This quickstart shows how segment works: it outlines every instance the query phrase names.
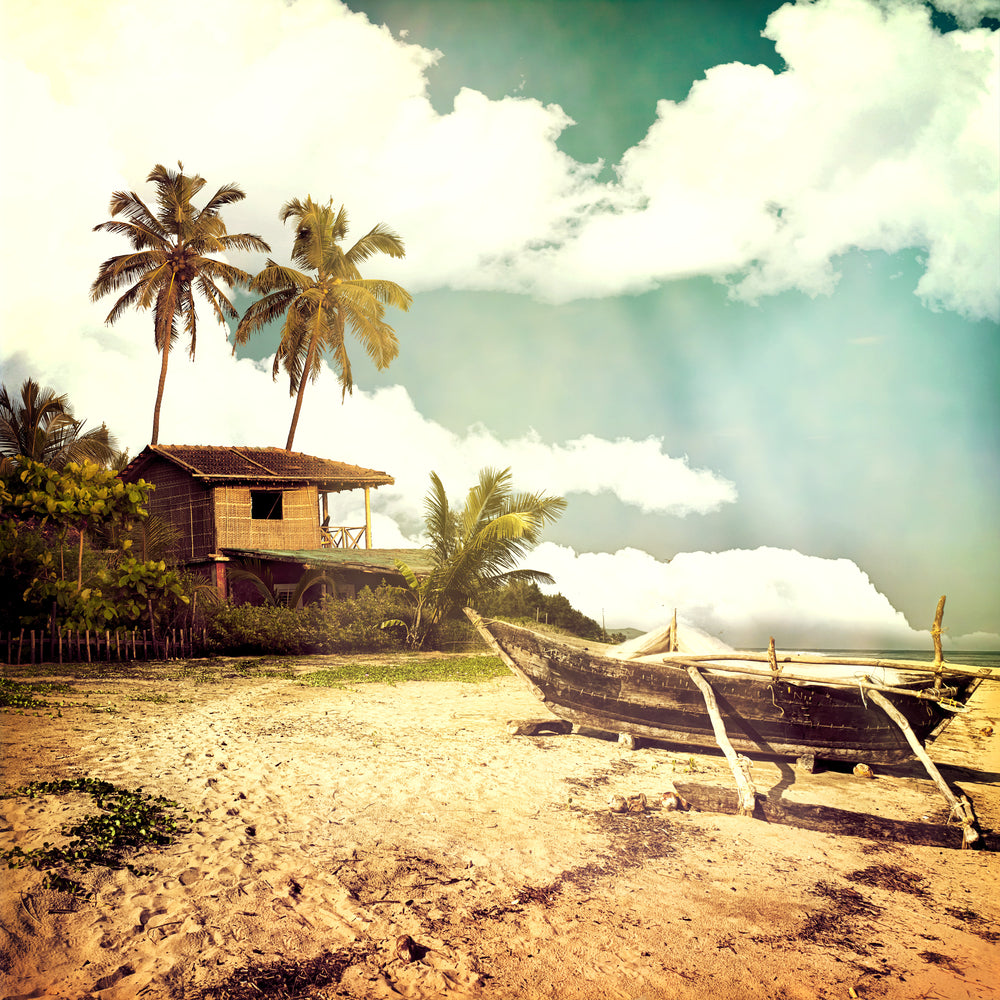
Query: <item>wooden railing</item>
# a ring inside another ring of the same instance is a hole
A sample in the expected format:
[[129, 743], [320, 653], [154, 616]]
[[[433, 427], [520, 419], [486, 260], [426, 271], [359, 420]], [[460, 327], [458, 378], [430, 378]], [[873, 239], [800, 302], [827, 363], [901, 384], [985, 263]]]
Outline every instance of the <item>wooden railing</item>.
[[0, 633], [0, 646], [5, 654], [4, 661], [9, 664], [130, 661], [151, 659], [186, 658], [203, 653], [207, 645], [205, 630], [175, 629], [166, 630], [157, 636], [147, 631], [73, 630], [59, 630], [54, 634], [47, 630], [31, 630], [21, 629], [19, 633]]
[[366, 529], [364, 525], [358, 527], [321, 527], [321, 548], [332, 548], [355, 549], [364, 547], [365, 533]]

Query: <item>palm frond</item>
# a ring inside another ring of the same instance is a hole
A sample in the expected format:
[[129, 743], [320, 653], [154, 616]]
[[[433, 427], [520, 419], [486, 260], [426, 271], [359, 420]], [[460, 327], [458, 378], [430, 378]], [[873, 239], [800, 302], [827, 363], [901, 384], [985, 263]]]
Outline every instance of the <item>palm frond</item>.
[[202, 208], [200, 214], [202, 216], [217, 214], [218, 210], [224, 206], [242, 201], [246, 196], [240, 187], [236, 183], [232, 183], [221, 186]]
[[362, 263], [377, 253], [383, 253], [394, 258], [401, 258], [406, 255], [404, 245], [400, 236], [380, 222], [371, 230], [357, 241], [347, 252], [345, 256], [353, 266]]

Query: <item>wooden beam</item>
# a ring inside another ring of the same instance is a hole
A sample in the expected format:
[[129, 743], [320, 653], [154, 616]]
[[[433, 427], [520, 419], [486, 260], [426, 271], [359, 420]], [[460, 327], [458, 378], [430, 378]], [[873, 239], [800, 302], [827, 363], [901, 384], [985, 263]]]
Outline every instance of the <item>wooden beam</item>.
[[868, 697], [877, 705], [899, 726], [915, 754], [921, 761], [930, 776], [951, 806], [952, 813], [963, 827], [963, 848], [966, 848], [980, 839], [970, 802], [965, 797], [960, 801], [952, 792], [910, 726], [904, 715], [883, 695], [877, 691], [870, 691]]
[[[904, 660], [893, 660], [858, 657], [833, 657], [816, 654], [780, 654], [776, 655], [776, 664], [794, 663], [818, 665], [854, 665], [896, 669], [935, 674], [940, 669], [944, 676], [951, 674], [963, 676], [989, 678], [1000, 677], [1000, 668], [980, 667], [945, 662], [939, 669], [927, 661]], [[743, 661], [769, 663], [771, 659], [767, 653], [753, 653], [733, 651], [705, 654], [663, 654], [667, 663], [675, 662], [682, 667], [692, 663], [703, 664], [712, 669], [728, 669], [724, 664], [715, 665], [712, 661]]]
[[372, 546], [371, 541], [371, 517], [370, 494], [370, 489], [367, 485], [364, 489], [365, 507], [365, 548], [369, 550]]
[[714, 692], [697, 667], [692, 665], [687, 668], [687, 672], [702, 694], [710, 717], [717, 741], [728, 761], [736, 783], [739, 803], [737, 814], [752, 816], [756, 806], [756, 790], [749, 776], [749, 760], [736, 752], [729, 739], [718, 707]]

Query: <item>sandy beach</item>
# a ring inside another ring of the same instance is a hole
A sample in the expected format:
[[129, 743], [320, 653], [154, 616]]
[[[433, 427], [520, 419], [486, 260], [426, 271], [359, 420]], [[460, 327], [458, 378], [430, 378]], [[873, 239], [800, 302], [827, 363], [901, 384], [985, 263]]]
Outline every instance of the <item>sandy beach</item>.
[[[996, 854], [833, 834], [712, 812], [660, 810], [656, 799], [671, 783], [729, 784], [723, 757], [652, 746], [631, 751], [590, 735], [512, 736], [506, 722], [546, 714], [515, 677], [477, 684], [417, 682], [312, 688], [287, 678], [228, 676], [213, 684], [163, 668], [136, 679], [73, 680], [59, 710], [2, 714], [4, 791], [35, 781], [93, 777], [171, 799], [188, 812], [190, 829], [170, 846], [143, 851], [136, 859], [146, 874], [96, 867], [79, 876], [91, 899], [41, 887], [42, 874], [30, 868], [3, 871], [0, 971], [4, 998], [194, 998], [247, 996], [350, 997], [764, 998], [908, 997], [981, 1000], [1000, 995], [1000, 869]], [[1000, 831], [1000, 734], [1000, 703], [986, 684], [931, 750], [948, 778], [972, 799], [984, 831]], [[800, 775], [786, 764], [754, 762], [754, 781], [791, 801], [805, 795], [884, 813], [894, 802], [923, 816], [943, 815], [944, 802], [916, 763], [866, 781], [846, 772]], [[64, 843], [59, 830], [95, 809], [89, 795], [68, 794], [0, 799], [0, 848]], [[608, 796], [642, 793], [651, 805], [645, 813], [612, 814]], [[329, 656], [291, 663], [299, 673], [345, 662]]]

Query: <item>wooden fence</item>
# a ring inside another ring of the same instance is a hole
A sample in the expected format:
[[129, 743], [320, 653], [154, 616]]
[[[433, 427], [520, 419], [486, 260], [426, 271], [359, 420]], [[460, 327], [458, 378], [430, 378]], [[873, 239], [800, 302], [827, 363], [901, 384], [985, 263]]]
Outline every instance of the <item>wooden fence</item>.
[[185, 658], [201, 654], [207, 648], [205, 630], [182, 629], [169, 629], [157, 636], [147, 631], [67, 630], [50, 631], [21, 629], [19, 633], [0, 633], [0, 648], [5, 653], [4, 662], [11, 665], [16, 664], [79, 662], [118, 662], [155, 659]]

